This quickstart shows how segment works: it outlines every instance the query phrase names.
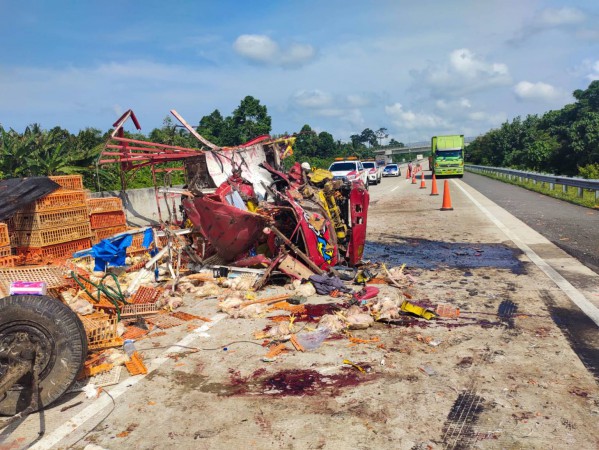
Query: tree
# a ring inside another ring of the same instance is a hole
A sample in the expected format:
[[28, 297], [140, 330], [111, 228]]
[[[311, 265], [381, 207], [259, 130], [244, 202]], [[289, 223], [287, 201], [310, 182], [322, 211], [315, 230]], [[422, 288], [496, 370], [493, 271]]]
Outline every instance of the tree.
[[401, 142], [399, 142], [393, 138], [391, 138], [388, 145], [390, 147], [397, 147], [402, 148], [406, 146]]
[[218, 109], [215, 109], [212, 113], [207, 116], [202, 117], [196, 130], [204, 137], [215, 144], [220, 146], [224, 145], [223, 140], [226, 125], [223, 117]]
[[362, 145], [362, 140], [361, 135], [357, 134], [353, 134], [355, 135], [351, 135], [350, 138], [352, 145], [353, 149], [356, 150]]
[[238, 145], [251, 140], [261, 135], [269, 134], [271, 130], [271, 117], [268, 115], [266, 106], [260, 105], [260, 101], [251, 96], [246, 96], [241, 102], [238, 108], [234, 110], [230, 121], [226, 122], [231, 128], [231, 134], [226, 138], [231, 140], [235, 138], [236, 142], [227, 142], [227, 145]]
[[387, 129], [382, 127], [375, 131], [375, 134], [378, 140], [379, 146], [380, 148], [382, 145], [382, 140], [388, 138], [389, 134], [388, 136]]
[[308, 124], [305, 124], [302, 128], [296, 139], [295, 146], [295, 150], [297, 154], [297, 159], [307, 158], [317, 156], [318, 152], [318, 137], [316, 134]]
[[376, 146], [377, 142], [377, 137], [375, 133], [371, 129], [367, 128], [362, 131], [362, 132], [360, 136], [360, 141], [363, 143], [368, 143], [371, 147]]
[[331, 134], [325, 131], [319, 133], [317, 138], [317, 142], [318, 156], [321, 157], [329, 157], [334, 155], [336, 148], [335, 140]]

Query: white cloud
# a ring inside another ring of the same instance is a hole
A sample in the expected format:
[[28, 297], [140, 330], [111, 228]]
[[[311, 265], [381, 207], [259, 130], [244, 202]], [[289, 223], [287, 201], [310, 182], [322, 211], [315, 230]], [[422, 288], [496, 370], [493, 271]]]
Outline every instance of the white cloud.
[[369, 97], [365, 95], [355, 94], [350, 94], [346, 96], [346, 99], [348, 104], [357, 107], [361, 107], [370, 106], [372, 103], [372, 99]]
[[234, 50], [241, 56], [252, 62], [268, 65], [287, 67], [301, 66], [312, 60], [315, 56], [315, 50], [311, 45], [305, 44], [292, 44], [283, 50], [279, 44], [266, 35], [248, 34], [238, 36], [233, 45]]
[[534, 21], [534, 24], [538, 26], [538, 27], [547, 28], [569, 25], [574, 25], [579, 24], [585, 21], [585, 14], [578, 9], [569, 7], [563, 7], [561, 8], [548, 8], [541, 11]]
[[527, 23], [509, 42], [519, 44], [533, 36], [548, 30], [560, 29], [563, 30], [575, 30], [576, 35], [581, 38], [592, 40], [592, 31], [582, 28], [584, 23], [587, 19], [586, 15], [579, 9], [570, 7], [563, 7], [561, 8], [547, 8], [542, 10]]
[[443, 64], [430, 64], [425, 70], [411, 72], [418, 84], [430, 89], [433, 94], [439, 97], [449, 97], [460, 96], [467, 93], [483, 90], [493, 86], [504, 85], [511, 83], [511, 78], [506, 64], [495, 62], [488, 62], [467, 48], [451, 51], [447, 62]]
[[365, 121], [362, 112], [360, 108], [371, 105], [371, 100], [368, 94], [358, 94], [336, 95], [316, 89], [312, 90], [299, 90], [292, 96], [291, 103], [301, 110], [302, 114], [312, 115], [320, 117], [331, 118], [336, 118], [348, 123], [354, 127], [363, 126]]
[[385, 106], [385, 112], [391, 119], [395, 126], [400, 129], [423, 129], [427, 130], [443, 128], [442, 129], [448, 128], [449, 125], [445, 119], [433, 114], [419, 113], [404, 109], [400, 102], [393, 103], [395, 104]]
[[456, 100], [448, 100], [440, 99], [435, 102], [437, 109], [445, 111], [449, 111], [464, 110], [472, 108], [471, 102], [466, 98], [461, 98]]
[[332, 95], [319, 90], [300, 90], [293, 95], [293, 100], [295, 104], [302, 107], [311, 109], [315, 109], [327, 107], [331, 105], [333, 100]]
[[527, 81], [521, 81], [514, 86], [514, 91], [517, 97], [521, 100], [526, 100], [547, 102], [551, 102], [562, 99], [565, 95], [563, 92], [551, 85], [543, 82], [538, 82], [534, 83]]
[[587, 75], [586, 74], [586, 78], [592, 81], [597, 80], [599, 80], [599, 60], [598, 60], [594, 62], [590, 68], [591, 72]]
[[507, 116], [503, 113], [498, 113], [494, 114], [481, 111], [476, 112], [468, 113], [467, 118], [472, 121], [487, 124], [494, 127], [499, 125], [507, 120]]

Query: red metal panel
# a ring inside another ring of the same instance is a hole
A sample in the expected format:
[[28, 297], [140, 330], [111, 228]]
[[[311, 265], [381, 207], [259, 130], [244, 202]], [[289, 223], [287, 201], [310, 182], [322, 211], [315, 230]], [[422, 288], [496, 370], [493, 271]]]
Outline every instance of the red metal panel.
[[362, 258], [366, 236], [367, 222], [367, 216], [369, 201], [369, 193], [361, 183], [355, 183], [350, 195], [351, 236], [348, 248], [349, 265], [355, 266]]

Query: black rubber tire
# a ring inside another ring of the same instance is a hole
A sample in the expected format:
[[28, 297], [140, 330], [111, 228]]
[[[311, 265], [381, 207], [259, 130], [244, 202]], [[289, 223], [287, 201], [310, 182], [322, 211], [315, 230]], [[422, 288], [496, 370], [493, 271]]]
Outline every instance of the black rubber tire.
[[[67, 306], [55, 298], [44, 296], [19, 295], [0, 299], [0, 339], [7, 334], [22, 329], [33, 330], [48, 339], [48, 351], [50, 355], [40, 374], [40, 399], [39, 410], [47, 407], [63, 395], [71, 386], [80, 372], [87, 355], [87, 339], [84, 327], [78, 316]], [[0, 415], [14, 415], [29, 406], [31, 398], [30, 381], [30, 375], [25, 375], [21, 381], [10, 390], [0, 400]]]

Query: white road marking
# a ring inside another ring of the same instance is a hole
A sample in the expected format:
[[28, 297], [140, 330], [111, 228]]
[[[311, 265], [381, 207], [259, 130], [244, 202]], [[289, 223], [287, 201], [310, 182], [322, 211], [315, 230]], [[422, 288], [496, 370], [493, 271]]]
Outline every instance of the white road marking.
[[573, 303], [577, 306], [594, 322], [599, 326], [599, 309], [595, 306], [577, 289], [526, 244], [513, 232], [498, 219], [485, 207], [472, 197], [456, 180], [452, 180], [455, 185], [512, 241], [524, 252], [529, 259], [553, 281], [570, 299]]
[[397, 186], [390, 191], [393, 192], [401, 186]]
[[[147, 374], [128, 378], [109, 390], [110, 394], [115, 400], [122, 395], [127, 392], [130, 388], [138, 383], [169, 360], [169, 355], [188, 350], [178, 346], [185, 346], [189, 347], [195, 340], [206, 335], [206, 332], [224, 318], [227, 317], [227, 314], [217, 314], [211, 318], [211, 321], [204, 324], [187, 335], [176, 344], [170, 347], [161, 355], [150, 363]], [[55, 430], [51, 433], [47, 435], [30, 448], [34, 450], [49, 450], [63, 439], [76, 430], [107, 407], [112, 404], [112, 400], [106, 395], [101, 395], [98, 399]]]

